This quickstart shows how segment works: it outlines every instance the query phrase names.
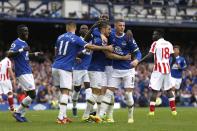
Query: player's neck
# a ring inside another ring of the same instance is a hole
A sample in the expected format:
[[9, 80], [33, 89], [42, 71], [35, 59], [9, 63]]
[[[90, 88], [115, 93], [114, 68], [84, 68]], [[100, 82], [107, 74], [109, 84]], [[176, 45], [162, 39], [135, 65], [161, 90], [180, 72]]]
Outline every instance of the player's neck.
[[116, 36], [119, 37], [121, 37], [125, 34], [123, 33], [122, 33], [116, 32]]
[[18, 37], [19, 40], [24, 41], [25, 41], [25, 39], [21, 37]]

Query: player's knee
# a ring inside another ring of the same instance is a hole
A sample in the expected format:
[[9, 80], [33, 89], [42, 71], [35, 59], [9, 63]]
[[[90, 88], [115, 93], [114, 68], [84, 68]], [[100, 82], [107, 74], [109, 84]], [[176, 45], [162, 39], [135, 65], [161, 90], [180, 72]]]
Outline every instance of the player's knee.
[[85, 89], [91, 88], [90, 87], [90, 83], [88, 82], [84, 82]]
[[167, 97], [170, 98], [174, 97], [172, 90], [168, 90], [167, 93]]
[[81, 88], [81, 86], [75, 86], [74, 89], [76, 92], [79, 92]]
[[32, 91], [27, 91], [27, 95], [32, 99], [35, 99], [36, 98], [36, 94], [34, 90]]

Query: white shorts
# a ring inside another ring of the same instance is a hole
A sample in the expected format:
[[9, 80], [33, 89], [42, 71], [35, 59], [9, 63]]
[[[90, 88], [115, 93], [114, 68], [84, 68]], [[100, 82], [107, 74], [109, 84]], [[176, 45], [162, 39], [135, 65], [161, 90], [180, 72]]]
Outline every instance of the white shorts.
[[105, 66], [105, 71], [107, 82], [107, 87], [108, 87], [112, 78], [113, 67], [111, 66]]
[[0, 94], [6, 94], [6, 95], [10, 92], [12, 92], [12, 85], [10, 80], [8, 80], [0, 82]]
[[170, 72], [169, 74], [163, 74], [159, 72], [152, 72], [149, 86], [150, 87], [154, 90], [160, 91], [163, 86], [163, 90], [168, 90], [172, 87], [171, 84], [171, 76]]
[[93, 71], [89, 71], [90, 85], [90, 87], [95, 88], [101, 89], [102, 87], [106, 87], [107, 86], [107, 82], [106, 73], [104, 72]]
[[71, 90], [72, 90], [72, 72], [67, 71], [59, 69], [53, 68], [52, 69], [52, 75], [53, 85], [57, 87], [64, 88]]
[[171, 83], [173, 88], [174, 86], [177, 90], [180, 89], [181, 83], [182, 83], [182, 79], [180, 77], [180, 79], [172, 77], [171, 78]]
[[85, 82], [90, 82], [88, 72], [87, 70], [73, 70], [73, 85], [75, 86], [79, 86], [83, 84]]
[[109, 87], [119, 88], [119, 86], [120, 88], [122, 83], [124, 87], [125, 88], [134, 88], [135, 74], [135, 69], [123, 70], [121, 70], [113, 69], [111, 81], [110, 80]]
[[22, 86], [23, 90], [28, 91], [35, 90], [35, 84], [33, 74], [25, 74], [23, 75], [22, 75], [18, 77], [17, 78], [17, 79], [19, 83], [20, 86], [21, 84], [21, 88]]

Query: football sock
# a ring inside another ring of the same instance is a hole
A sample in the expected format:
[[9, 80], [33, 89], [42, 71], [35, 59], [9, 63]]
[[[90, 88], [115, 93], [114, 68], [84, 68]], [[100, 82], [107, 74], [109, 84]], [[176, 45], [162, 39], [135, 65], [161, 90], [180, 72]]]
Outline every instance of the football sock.
[[14, 108], [13, 103], [14, 105], [13, 99], [13, 95], [8, 95], [8, 100], [9, 106], [11, 111], [14, 111]]
[[125, 95], [126, 95], [128, 110], [128, 118], [133, 118], [134, 104], [134, 102], [132, 92], [126, 92]]
[[59, 109], [60, 107], [58, 117], [60, 120], [63, 120], [64, 116], [66, 119], [67, 115], [66, 111], [67, 107], [68, 99], [68, 95], [66, 94], [62, 94], [60, 98], [59, 105]]

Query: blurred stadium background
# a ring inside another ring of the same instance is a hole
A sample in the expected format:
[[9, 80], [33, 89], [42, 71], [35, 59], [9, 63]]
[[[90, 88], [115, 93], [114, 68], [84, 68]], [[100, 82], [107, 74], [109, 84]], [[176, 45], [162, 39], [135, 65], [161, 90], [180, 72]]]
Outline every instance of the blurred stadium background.
[[[138, 44], [143, 54], [146, 54], [150, 48], [152, 32], [155, 28], [165, 28], [165, 38], [173, 43], [181, 46], [181, 52], [187, 61], [188, 67], [183, 74], [183, 81], [179, 92], [176, 99], [179, 106], [192, 106], [197, 107], [197, 58], [196, 54], [197, 50], [197, 0], [0, 0], [0, 50], [3, 51], [8, 50], [12, 42], [16, 37], [16, 26], [19, 24], [26, 24], [30, 30], [30, 37], [28, 41], [32, 51], [41, 51], [45, 52], [44, 58], [33, 59], [32, 64], [37, 90], [37, 97], [32, 107], [31, 108], [39, 110], [51, 108], [57, 108], [58, 90], [52, 86], [51, 79], [51, 63], [53, 59], [53, 49], [57, 36], [65, 32], [65, 23], [70, 20], [74, 20], [79, 26], [82, 24], [86, 24], [90, 26], [95, 23], [101, 13], [109, 13], [111, 24], [115, 19], [124, 18], [126, 22], [126, 30], [131, 29]], [[136, 72], [136, 79], [134, 96], [136, 107], [147, 107], [148, 105], [150, 95], [148, 86], [153, 64], [149, 60], [148, 62], [137, 67]], [[117, 90], [115, 99], [118, 104], [117, 107], [126, 107], [123, 89]], [[18, 103], [23, 99], [25, 95], [18, 84], [18, 86], [15, 90], [15, 102]], [[157, 96], [161, 98], [162, 102], [159, 106], [168, 106], [168, 100], [165, 94], [161, 93]], [[85, 93], [83, 89], [80, 95], [79, 102], [85, 103]], [[7, 105], [6, 101], [1, 101], [0, 110], [7, 110]], [[6, 96], [4, 96], [4, 100], [6, 100]]]

